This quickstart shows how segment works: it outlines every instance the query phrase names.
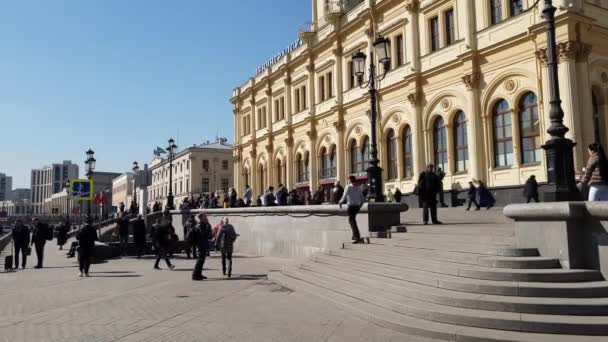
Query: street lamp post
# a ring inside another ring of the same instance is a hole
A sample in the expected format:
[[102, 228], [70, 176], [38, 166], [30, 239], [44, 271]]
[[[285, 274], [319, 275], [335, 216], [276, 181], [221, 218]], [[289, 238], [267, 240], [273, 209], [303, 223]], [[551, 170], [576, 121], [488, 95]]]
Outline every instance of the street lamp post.
[[368, 199], [371, 202], [384, 202], [382, 187], [382, 169], [379, 165], [377, 146], [377, 130], [376, 126], [377, 114], [377, 83], [383, 80], [387, 72], [390, 68], [390, 43], [388, 39], [382, 37], [378, 37], [373, 45], [379, 61], [384, 66], [384, 73], [377, 74], [377, 66], [375, 65], [374, 52], [371, 53], [368, 72], [369, 78], [368, 82], [364, 82], [366, 55], [362, 52], [356, 53], [352, 58], [358, 85], [362, 88], [369, 88], [371, 111], [370, 122], [371, 126], [370, 165], [366, 170], [368, 177], [369, 184]]
[[169, 167], [170, 165], [169, 176], [169, 190], [167, 198], [167, 202], [166, 209], [170, 210], [174, 210], [175, 208], [174, 203], [174, 199], [172, 185], [172, 180], [173, 160], [174, 156], [177, 149], [177, 146], [172, 138], [168, 141], [169, 144], [166, 150], [168, 153], [169, 160], [170, 162]]
[[[94, 152], [90, 148], [86, 153], [87, 158], [85, 162], [85, 164], [87, 168], [87, 173], [86, 175], [89, 180], [93, 180], [93, 174], [95, 167], [96, 160], [94, 157]], [[90, 222], [91, 218], [91, 200], [89, 200], [87, 204], [87, 218]]]
[[133, 203], [136, 209], [137, 207], [137, 177], [139, 173], [140, 169], [137, 161], [134, 161], [133, 164], [132, 170], [134, 175], [133, 182]]

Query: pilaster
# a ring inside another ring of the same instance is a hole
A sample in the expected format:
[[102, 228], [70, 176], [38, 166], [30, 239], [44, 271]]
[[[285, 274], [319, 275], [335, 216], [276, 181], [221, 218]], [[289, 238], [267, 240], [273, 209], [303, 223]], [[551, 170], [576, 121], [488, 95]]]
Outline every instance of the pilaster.
[[480, 103], [481, 103], [479, 86], [480, 78], [480, 72], [474, 72], [464, 76], [462, 79], [467, 89], [467, 95], [466, 93], [468, 107], [466, 115], [467, 119], [467, 127], [469, 159], [469, 174], [475, 179], [480, 179], [485, 180], [485, 176], [481, 179], [484, 174], [482, 170], [486, 169], [483, 158], [478, 155], [483, 148], [483, 131], [480, 120], [481, 112]]
[[406, 29], [406, 47], [407, 61], [411, 62], [412, 68], [416, 71], [420, 71], [420, 37], [419, 14], [420, 5], [418, 0], [411, 0], [406, 3], [406, 9], [408, 13], [408, 23]]

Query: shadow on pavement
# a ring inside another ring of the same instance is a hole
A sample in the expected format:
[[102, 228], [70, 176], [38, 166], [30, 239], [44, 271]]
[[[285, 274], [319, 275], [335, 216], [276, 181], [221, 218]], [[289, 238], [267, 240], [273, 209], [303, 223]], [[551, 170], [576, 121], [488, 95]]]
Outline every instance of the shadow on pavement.
[[114, 275], [108, 274], [110, 275], [101, 275], [97, 274], [95, 275], [91, 275], [91, 278], [130, 278], [141, 277], [141, 275], [137, 274], [126, 274]]
[[204, 281], [221, 281], [242, 280], [255, 280], [266, 279], [268, 275], [264, 274], [243, 274], [239, 275], [236, 275], [230, 278], [210, 278]]

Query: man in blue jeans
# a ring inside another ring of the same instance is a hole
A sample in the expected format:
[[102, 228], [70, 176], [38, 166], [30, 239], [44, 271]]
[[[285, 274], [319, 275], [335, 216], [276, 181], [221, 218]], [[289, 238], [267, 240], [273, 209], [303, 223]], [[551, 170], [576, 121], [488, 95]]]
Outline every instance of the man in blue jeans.
[[364, 198], [363, 193], [360, 187], [356, 185], [356, 178], [353, 176], [349, 176], [349, 183], [346, 188], [339, 202], [341, 208], [343, 204], [347, 204], [348, 210], [349, 223], [353, 234], [352, 238], [354, 245], [362, 242], [356, 220], [356, 216], [364, 202]]

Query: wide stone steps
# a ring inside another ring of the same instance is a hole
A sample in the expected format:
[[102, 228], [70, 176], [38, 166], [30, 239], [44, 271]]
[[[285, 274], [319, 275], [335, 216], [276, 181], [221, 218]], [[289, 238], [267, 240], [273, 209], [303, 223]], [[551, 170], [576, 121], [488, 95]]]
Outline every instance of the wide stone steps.
[[367, 286], [300, 268], [286, 268], [282, 272], [288, 276], [320, 286], [366, 302], [374, 303], [387, 309], [409, 316], [437, 322], [484, 328], [519, 331], [546, 333], [570, 333], [580, 335], [608, 335], [608, 317], [602, 316], [578, 316], [529, 314], [461, 308], [436, 304], [427, 302], [386, 291], [370, 291]]
[[410, 239], [401, 239], [374, 240], [374, 242], [378, 244], [408, 248], [457, 252], [492, 255], [499, 256], [511, 256], [515, 257], [530, 256], [539, 256], [538, 250], [535, 248], [518, 248], [508, 245], [490, 245], [486, 244], [482, 245], [473, 243], [440, 242], [426, 241], [421, 241]]
[[415, 284], [419, 284], [442, 289], [484, 295], [492, 295], [530, 297], [590, 298], [603, 297], [608, 297], [608, 282], [604, 281], [575, 283], [545, 283], [485, 280], [466, 278], [432, 272], [426, 270], [406, 269], [389, 265], [379, 265], [373, 262], [345, 258], [321, 254], [312, 257], [313, 261], [331, 265], [344, 269], [351, 269], [369, 274], [382, 276]]
[[512, 234], [502, 236], [483, 234], [468, 235], [462, 234], [428, 233], [430, 232], [410, 232], [406, 226], [407, 234], [392, 234], [396, 239], [403, 238], [410, 240], [441, 242], [458, 242], [465, 243], [505, 245], [511, 246], [515, 246], [515, 239]]
[[393, 255], [400, 257], [421, 258], [427, 260], [431, 260], [451, 262], [499, 268], [517, 268], [521, 269], [532, 268], [559, 268], [560, 266], [558, 259], [538, 257], [513, 257], [491, 256], [484, 254], [457, 252], [434, 250], [413, 249], [397, 246], [379, 245], [374, 243], [366, 245], [355, 245], [345, 244], [345, 248], [359, 250], [370, 250], [377, 251], [384, 254]]
[[438, 261], [389, 255], [375, 251], [344, 249], [328, 251], [328, 254], [356, 260], [370, 261], [380, 265], [389, 265], [401, 267], [405, 269], [411, 269], [424, 270], [432, 272], [468, 278], [487, 280], [509, 281], [532, 282], [574, 282], [604, 280], [599, 271], [591, 270], [539, 269], [513, 269], [495, 268]]
[[351, 312], [378, 325], [408, 334], [412, 334], [445, 341], [472, 342], [538, 342], [542, 341], [561, 342], [605, 342], [606, 338], [602, 336], [595, 336], [573, 335], [569, 334], [559, 335], [511, 331], [481, 328], [442, 323], [405, 315], [379, 305], [362, 300], [322, 286], [278, 272], [270, 272], [269, 280], [296, 291], [306, 292], [346, 308]]
[[422, 301], [449, 306], [483, 310], [555, 315], [608, 315], [608, 298], [591, 298], [587, 299], [575, 298], [516, 297], [512, 296], [485, 295], [447, 290], [431, 286], [404, 281], [387, 276], [377, 275], [347, 267], [318, 262], [309, 262], [298, 266], [302, 269], [367, 286], [380, 292], [386, 291]]

